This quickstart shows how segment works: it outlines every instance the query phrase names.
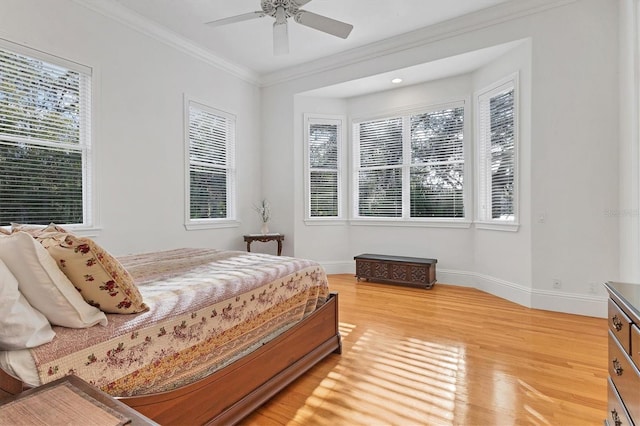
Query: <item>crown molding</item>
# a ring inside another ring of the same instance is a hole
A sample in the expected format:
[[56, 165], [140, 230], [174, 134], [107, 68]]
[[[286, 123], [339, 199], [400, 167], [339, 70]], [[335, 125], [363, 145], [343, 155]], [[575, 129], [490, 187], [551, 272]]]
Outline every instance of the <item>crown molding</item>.
[[196, 58], [256, 86], [267, 87], [326, 72], [408, 50], [441, 40], [502, 23], [510, 20], [535, 14], [551, 9], [577, 2], [579, 0], [545, 0], [509, 1], [456, 18], [384, 40], [295, 66], [261, 75], [250, 69], [224, 59], [195, 43], [144, 17], [114, 1], [94, 0], [71, 0], [74, 2]]
[[266, 74], [261, 76], [261, 86], [266, 87], [334, 70], [346, 66], [360, 63], [411, 49], [441, 40], [492, 26], [518, 18], [524, 17], [577, 2], [579, 0], [536, 0], [518, 1], [514, 0], [481, 10], [456, 18], [416, 30], [391, 38], [356, 48], [303, 64]]
[[72, 0], [72, 1], [120, 23], [143, 34], [153, 38], [169, 46], [185, 53], [233, 75], [249, 83], [256, 85], [261, 85], [260, 76], [252, 70], [221, 58], [210, 51], [156, 23], [113, 1], [95, 0]]

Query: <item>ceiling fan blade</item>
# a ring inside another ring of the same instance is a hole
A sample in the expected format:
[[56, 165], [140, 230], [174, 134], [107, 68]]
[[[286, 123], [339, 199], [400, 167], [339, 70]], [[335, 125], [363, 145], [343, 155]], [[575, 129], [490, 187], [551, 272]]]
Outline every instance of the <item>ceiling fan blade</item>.
[[312, 0], [293, 0], [297, 7], [299, 7], [303, 6], [311, 1]]
[[204, 23], [208, 25], [215, 27], [248, 20], [264, 17], [266, 14], [262, 11], [254, 11], [256, 12], [251, 12], [234, 16], [212, 21]]
[[274, 55], [284, 55], [289, 53], [288, 25], [286, 19], [283, 23], [274, 22], [273, 27], [273, 37]]
[[353, 25], [349, 24], [307, 11], [300, 11], [294, 16], [295, 21], [301, 24], [329, 34], [345, 39], [348, 37], [353, 28]]

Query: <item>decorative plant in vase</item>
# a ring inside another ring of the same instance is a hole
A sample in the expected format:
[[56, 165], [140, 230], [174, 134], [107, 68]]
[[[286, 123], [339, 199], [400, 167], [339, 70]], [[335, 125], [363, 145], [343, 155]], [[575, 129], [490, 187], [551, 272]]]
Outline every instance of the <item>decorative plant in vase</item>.
[[258, 212], [262, 221], [261, 232], [263, 234], [269, 233], [268, 225], [271, 215], [271, 210], [269, 202], [264, 198], [259, 205], [254, 205], [254, 209]]

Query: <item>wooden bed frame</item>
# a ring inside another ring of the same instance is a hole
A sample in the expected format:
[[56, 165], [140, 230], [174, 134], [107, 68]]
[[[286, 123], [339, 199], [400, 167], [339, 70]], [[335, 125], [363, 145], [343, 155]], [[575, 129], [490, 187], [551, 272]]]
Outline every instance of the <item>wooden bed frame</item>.
[[[208, 424], [212, 425], [237, 423], [317, 363], [332, 353], [341, 354], [341, 342], [338, 319], [338, 293], [331, 293], [326, 303], [299, 323], [273, 340], [265, 344], [253, 352], [199, 381], [172, 391], [142, 396], [118, 398], [123, 402], [146, 416], [163, 425], [180, 424]], [[0, 369], [0, 393], [16, 394], [29, 388], [20, 381]]]

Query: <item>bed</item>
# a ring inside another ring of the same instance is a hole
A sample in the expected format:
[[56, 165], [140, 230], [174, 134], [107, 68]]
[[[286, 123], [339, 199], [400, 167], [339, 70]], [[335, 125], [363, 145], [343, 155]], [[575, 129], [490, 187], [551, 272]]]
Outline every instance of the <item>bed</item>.
[[[342, 352], [338, 324], [338, 294], [329, 292], [326, 276], [320, 265], [309, 260], [252, 253], [206, 249], [179, 249], [117, 258], [135, 282], [144, 302], [144, 311], [131, 314], [107, 314], [108, 324], [79, 329], [53, 326], [56, 336], [51, 342], [29, 349], [1, 352], [0, 389], [11, 394], [73, 374], [98, 387], [160, 424], [231, 424], [236, 423], [328, 355]], [[11, 359], [21, 360], [12, 365]]]

